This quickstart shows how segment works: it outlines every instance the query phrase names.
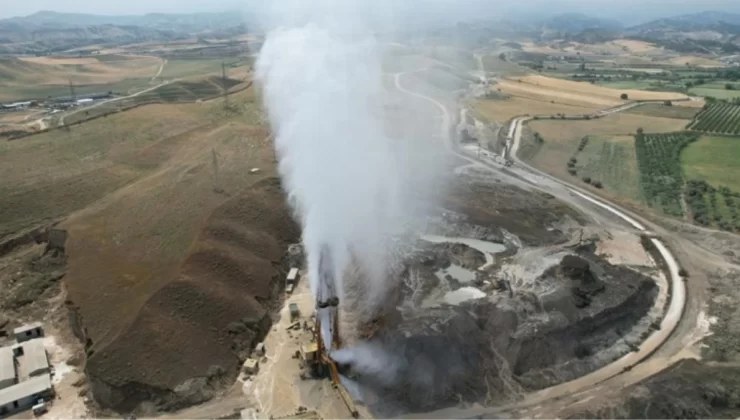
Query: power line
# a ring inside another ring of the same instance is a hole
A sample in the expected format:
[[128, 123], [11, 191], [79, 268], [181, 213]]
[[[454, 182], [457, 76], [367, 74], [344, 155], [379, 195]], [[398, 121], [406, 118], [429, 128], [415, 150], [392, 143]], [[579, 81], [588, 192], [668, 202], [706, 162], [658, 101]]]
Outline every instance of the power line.
[[225, 107], [228, 107], [228, 94], [226, 78], [226, 66], [224, 62], [222, 62], [222, 86], [223, 90], [224, 100]]
[[69, 79], [70, 95], [72, 99], [72, 101], [76, 101], [76, 95], [74, 87], [74, 85], [71, 79]]

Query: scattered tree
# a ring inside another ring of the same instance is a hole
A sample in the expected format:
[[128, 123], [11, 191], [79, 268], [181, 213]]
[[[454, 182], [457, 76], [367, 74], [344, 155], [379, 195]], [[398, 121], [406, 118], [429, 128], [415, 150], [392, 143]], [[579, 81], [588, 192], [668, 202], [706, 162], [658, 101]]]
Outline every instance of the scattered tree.
[[637, 130], [637, 134], [641, 134], [640, 135], [644, 133], [644, 131], [642, 127], [639, 127]]
[[597, 188], [601, 189], [603, 186], [602, 182], [597, 180], [593, 181], [592, 180], [592, 185]]
[[725, 89], [728, 90], [735, 90], [735, 86], [732, 84], [728, 83], [726, 84], [725, 85]]
[[668, 100], [667, 100], [665, 101], [664, 102], [664, 106], [673, 106], [673, 105], [672, 101]]
[[588, 184], [592, 183], [591, 182], [591, 178], [587, 176], [582, 178], [582, 181]]
[[621, 99], [623, 100], [627, 100], [628, 98], [628, 94], [626, 93], [622, 93], [620, 96]]
[[577, 174], [577, 173], [576, 169], [571, 167], [572, 168], [568, 168], [568, 173], [573, 176], [576, 176]]

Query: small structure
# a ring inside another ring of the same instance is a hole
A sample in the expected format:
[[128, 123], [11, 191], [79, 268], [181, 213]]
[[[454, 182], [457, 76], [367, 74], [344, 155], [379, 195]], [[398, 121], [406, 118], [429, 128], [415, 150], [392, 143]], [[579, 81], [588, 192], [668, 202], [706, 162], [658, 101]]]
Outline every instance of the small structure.
[[294, 267], [292, 268], [291, 268], [286, 279], [286, 284], [289, 285], [296, 285], [300, 279], [300, 276], [298, 268]]
[[16, 385], [0, 390], [0, 416], [30, 408], [38, 404], [40, 399], [42, 400], [53, 397], [53, 390], [50, 375], [38, 376], [25, 381], [21, 382]]
[[7, 388], [16, 384], [18, 380], [15, 367], [15, 361], [12, 349], [9, 347], [0, 348], [0, 390]]
[[257, 356], [261, 357], [265, 356], [266, 352], [265, 344], [263, 342], [259, 342], [255, 348], [255, 352]]
[[317, 362], [318, 362], [318, 345], [316, 341], [303, 345], [300, 350], [301, 354], [301, 359], [305, 362], [307, 366], [310, 366]]
[[30, 101], [25, 101], [23, 102], [19, 102], [3, 104], [1, 106], [2, 109], [8, 111], [12, 111], [24, 109], [29, 107], [33, 103]]
[[42, 415], [48, 411], [47, 408], [46, 404], [43, 400], [39, 400], [39, 403], [35, 405], [32, 407], [32, 411], [35, 416], [39, 416]]
[[294, 285], [292, 284], [288, 284], [286, 288], [286, 293], [289, 295], [293, 293], [294, 289]]
[[242, 371], [247, 374], [253, 375], [259, 372], [259, 364], [258, 360], [251, 358], [249, 358], [244, 362]]
[[291, 321], [292, 322], [296, 320], [300, 317], [300, 311], [297, 304], [295, 303], [290, 303], [289, 306], [290, 315]]
[[43, 336], [43, 329], [41, 323], [34, 323], [19, 327], [14, 330], [14, 334], [17, 342], [19, 343], [36, 338]]

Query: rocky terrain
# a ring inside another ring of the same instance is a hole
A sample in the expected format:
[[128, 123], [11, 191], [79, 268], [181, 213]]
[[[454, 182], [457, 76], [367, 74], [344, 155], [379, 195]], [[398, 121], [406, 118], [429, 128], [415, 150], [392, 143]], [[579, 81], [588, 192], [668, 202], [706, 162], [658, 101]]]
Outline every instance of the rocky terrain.
[[597, 409], [577, 411], [572, 409], [568, 418], [628, 419], [633, 418], [659, 419], [670, 418], [695, 419], [704, 418], [721, 418], [734, 419], [740, 416], [740, 370], [738, 366], [712, 363], [708, 364], [692, 359], [685, 359], [641, 384], [633, 386], [623, 392], [621, 396]]
[[[596, 253], [597, 243], [570, 243], [571, 229], [555, 230], [556, 219], [546, 208], [556, 204], [547, 198], [508, 186], [481, 187], [474, 185], [458, 194], [476, 190], [476, 197], [499, 196], [494, 205], [477, 207], [476, 200], [452, 201], [460, 212], [448, 211], [433, 224], [433, 232], [451, 237], [448, 243], [418, 242], [402, 274], [403, 284], [399, 299], [385, 315], [382, 329], [368, 341], [359, 344], [360, 351], [372, 352], [379, 364], [393, 368], [382, 372], [364, 364], [349, 367], [347, 372], [367, 391], [364, 398], [376, 415], [385, 417], [414, 412], [422, 413], [462, 402], [496, 404], [517, 400], [523, 393], [552, 386], [584, 375], [627, 353], [647, 334], [659, 288], [653, 279], [630, 268], [613, 264]], [[489, 264], [482, 251], [463, 243], [454, 243], [458, 237], [471, 238], [501, 246]], [[532, 205], [532, 211], [513, 224], [509, 218], [523, 202]], [[532, 270], [515, 270], [531, 254], [540, 255]], [[503, 195], [516, 193], [519, 199], [502, 199]]]

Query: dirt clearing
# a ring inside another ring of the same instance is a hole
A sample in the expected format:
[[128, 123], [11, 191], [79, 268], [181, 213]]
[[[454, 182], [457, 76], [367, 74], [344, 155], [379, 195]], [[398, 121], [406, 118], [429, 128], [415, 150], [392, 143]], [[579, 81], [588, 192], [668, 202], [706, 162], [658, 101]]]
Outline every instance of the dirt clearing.
[[614, 106], [626, 102], [620, 98], [622, 94], [627, 94], [629, 100], [666, 100], [687, 99], [686, 95], [678, 93], [666, 92], [652, 92], [636, 90], [622, 90], [612, 89], [588, 83], [570, 81], [538, 75], [531, 75], [503, 80], [501, 84], [503, 91], [524, 96], [528, 94], [543, 97], [549, 97], [555, 100], [560, 99], [574, 105], [584, 105]]
[[505, 122], [517, 116], [526, 115], [553, 115], [561, 113], [568, 115], [592, 114], [600, 109], [593, 106], [587, 107], [568, 105], [519, 97], [512, 97], [505, 99], [494, 99], [496, 100], [482, 99], [473, 101], [474, 109], [487, 119], [493, 121]]

